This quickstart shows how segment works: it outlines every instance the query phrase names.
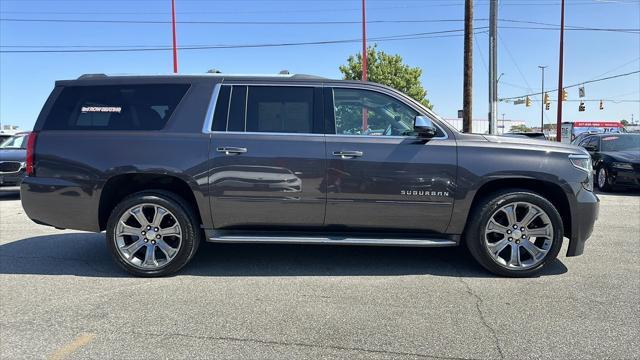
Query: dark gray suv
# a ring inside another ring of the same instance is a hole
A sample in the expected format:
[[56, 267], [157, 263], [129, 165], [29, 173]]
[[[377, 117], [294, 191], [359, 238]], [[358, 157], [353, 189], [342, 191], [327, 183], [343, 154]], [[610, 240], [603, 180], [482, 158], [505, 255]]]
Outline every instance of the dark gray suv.
[[531, 276], [557, 257], [565, 236], [569, 241], [567, 256], [581, 255], [598, 214], [598, 199], [592, 192], [593, 179], [589, 153], [575, 146], [531, 140], [459, 133], [419, 103], [389, 87], [367, 82], [332, 80], [310, 76], [232, 76], [220, 74], [191, 76], [83, 76], [76, 80], [58, 81], [42, 111], [28, 141], [26, 177], [21, 187], [23, 208], [34, 222], [58, 227], [106, 233], [107, 244], [116, 262], [129, 272], [142, 276], [162, 276], [179, 270], [194, 256], [200, 241], [246, 243], [289, 243], [439, 247], [465, 244], [481, 265], [490, 271], [505, 276]]

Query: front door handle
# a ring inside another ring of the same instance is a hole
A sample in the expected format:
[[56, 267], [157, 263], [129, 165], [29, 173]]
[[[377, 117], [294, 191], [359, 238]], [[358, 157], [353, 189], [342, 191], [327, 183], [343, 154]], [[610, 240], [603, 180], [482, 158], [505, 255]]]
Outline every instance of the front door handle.
[[218, 152], [224, 153], [226, 155], [237, 155], [242, 154], [247, 152], [247, 148], [239, 147], [219, 147], [215, 150]]
[[334, 153], [333, 151], [333, 156], [337, 156], [342, 158], [343, 159], [349, 159], [353, 158], [362, 157], [364, 152], [360, 151], [335, 151]]

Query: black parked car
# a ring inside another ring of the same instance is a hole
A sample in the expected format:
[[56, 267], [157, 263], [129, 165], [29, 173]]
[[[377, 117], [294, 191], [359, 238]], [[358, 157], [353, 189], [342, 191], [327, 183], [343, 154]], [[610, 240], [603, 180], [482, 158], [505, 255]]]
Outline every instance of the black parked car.
[[577, 146], [526, 139], [460, 133], [415, 100], [389, 87], [367, 82], [333, 80], [309, 76], [106, 76], [102, 75], [57, 82], [37, 121], [27, 144], [27, 176], [21, 186], [22, 205], [29, 217], [38, 223], [57, 227], [99, 232], [106, 230], [107, 245], [118, 265], [139, 276], [162, 276], [179, 270], [193, 257], [201, 240], [220, 243], [280, 243], [439, 247], [465, 244], [481, 265], [495, 273], [508, 276], [530, 276], [554, 260], [562, 248], [563, 238], [568, 238], [567, 256], [581, 255], [598, 214], [598, 198], [594, 195], [590, 154]]
[[584, 137], [578, 145], [584, 147], [591, 155], [593, 162], [593, 166], [596, 173], [596, 185], [602, 191], [608, 191], [615, 187], [625, 187], [640, 188], [640, 134], [626, 134], [602, 133], [600, 134], [594, 134]]
[[510, 132], [502, 135], [502, 136], [509, 137], [517, 137], [533, 139], [542, 140], [547, 140], [547, 138], [544, 133], [540, 132]]
[[19, 133], [1, 142], [0, 143], [0, 186], [14, 186], [19, 185], [25, 175], [27, 138], [28, 133]]

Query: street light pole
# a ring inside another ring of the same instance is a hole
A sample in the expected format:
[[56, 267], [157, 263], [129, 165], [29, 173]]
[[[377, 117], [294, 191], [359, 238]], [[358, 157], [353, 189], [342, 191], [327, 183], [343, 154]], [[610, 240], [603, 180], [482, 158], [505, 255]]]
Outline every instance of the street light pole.
[[541, 132], [544, 133], [544, 110], [545, 106], [544, 99], [544, 78], [545, 68], [548, 66], [538, 66], [541, 70], [542, 74], [541, 89]]
[[175, 5], [175, 0], [171, 0], [172, 10], [172, 25], [173, 47], [173, 72], [176, 73], [178, 72], [178, 67], [177, 46], [176, 26]]

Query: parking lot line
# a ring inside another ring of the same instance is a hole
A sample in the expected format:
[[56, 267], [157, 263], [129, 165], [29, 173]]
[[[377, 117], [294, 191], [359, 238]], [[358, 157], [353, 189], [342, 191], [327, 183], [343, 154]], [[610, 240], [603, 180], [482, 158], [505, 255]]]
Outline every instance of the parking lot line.
[[95, 338], [96, 334], [90, 333], [86, 333], [78, 336], [72, 341], [61, 347], [52, 354], [49, 358], [51, 360], [60, 360], [65, 359], [74, 352], [82, 347], [86, 345], [90, 342]]

